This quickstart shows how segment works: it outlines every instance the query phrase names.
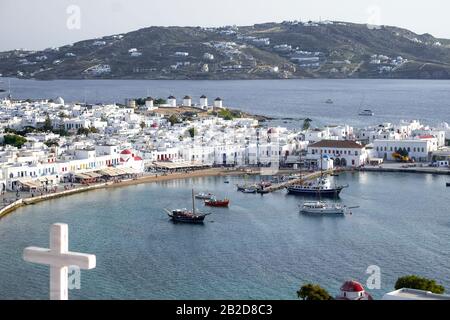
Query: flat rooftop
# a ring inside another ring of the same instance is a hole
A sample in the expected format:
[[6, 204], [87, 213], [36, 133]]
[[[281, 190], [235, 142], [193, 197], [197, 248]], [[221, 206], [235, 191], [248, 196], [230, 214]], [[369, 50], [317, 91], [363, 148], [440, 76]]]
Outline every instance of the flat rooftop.
[[431, 292], [422, 290], [410, 289], [404, 288], [388, 293], [383, 296], [382, 300], [450, 300], [450, 295], [439, 294], [435, 294]]

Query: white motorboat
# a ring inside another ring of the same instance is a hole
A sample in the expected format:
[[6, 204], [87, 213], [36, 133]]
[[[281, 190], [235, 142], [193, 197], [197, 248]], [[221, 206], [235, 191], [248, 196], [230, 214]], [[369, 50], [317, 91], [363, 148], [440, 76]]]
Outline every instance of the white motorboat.
[[321, 215], [344, 215], [347, 211], [347, 207], [340, 204], [335, 203], [331, 203], [320, 201], [313, 202], [304, 202], [302, 206], [300, 206], [300, 213], [304, 214]]
[[201, 192], [202, 193], [197, 193], [195, 196], [196, 199], [209, 200], [213, 198], [215, 196], [211, 193], [207, 193]]

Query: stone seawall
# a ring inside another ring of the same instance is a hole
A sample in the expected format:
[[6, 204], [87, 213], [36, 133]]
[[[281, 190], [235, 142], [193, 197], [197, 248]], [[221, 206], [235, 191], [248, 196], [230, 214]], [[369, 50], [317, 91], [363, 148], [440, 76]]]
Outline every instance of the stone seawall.
[[20, 199], [0, 209], [0, 218], [6, 216], [7, 214], [24, 205], [28, 205], [37, 203], [43, 201], [61, 197], [83, 192], [96, 189], [103, 188], [109, 185], [108, 183], [103, 183], [94, 185], [82, 187], [74, 189], [66, 190], [54, 193], [47, 194], [39, 196], [32, 197], [24, 199]]

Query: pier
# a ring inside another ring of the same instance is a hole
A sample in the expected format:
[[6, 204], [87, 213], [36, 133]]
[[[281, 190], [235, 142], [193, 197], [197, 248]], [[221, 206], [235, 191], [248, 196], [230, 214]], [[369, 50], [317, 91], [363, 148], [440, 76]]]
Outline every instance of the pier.
[[273, 184], [272, 186], [264, 188], [264, 191], [272, 192], [284, 189], [289, 186], [298, 184], [302, 184], [309, 180], [316, 178], [317, 178], [322, 175], [326, 175], [339, 172], [342, 172], [342, 170], [328, 170], [326, 171], [316, 171], [308, 173], [298, 178], [282, 182], [277, 184]]

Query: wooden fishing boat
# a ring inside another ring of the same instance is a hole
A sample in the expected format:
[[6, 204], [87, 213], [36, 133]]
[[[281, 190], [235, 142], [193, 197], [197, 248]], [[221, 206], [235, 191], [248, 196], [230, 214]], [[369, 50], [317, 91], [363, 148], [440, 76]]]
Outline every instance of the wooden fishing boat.
[[206, 206], [217, 207], [228, 207], [229, 205], [229, 199], [217, 200], [219, 199], [208, 199], [210, 200], [205, 200], [204, 202]]
[[192, 211], [191, 211], [187, 209], [178, 209], [170, 210], [164, 209], [173, 222], [188, 223], [196, 224], [203, 223], [206, 216], [210, 214], [211, 213], [205, 213], [197, 212], [195, 207], [195, 203], [194, 190], [192, 190]]

